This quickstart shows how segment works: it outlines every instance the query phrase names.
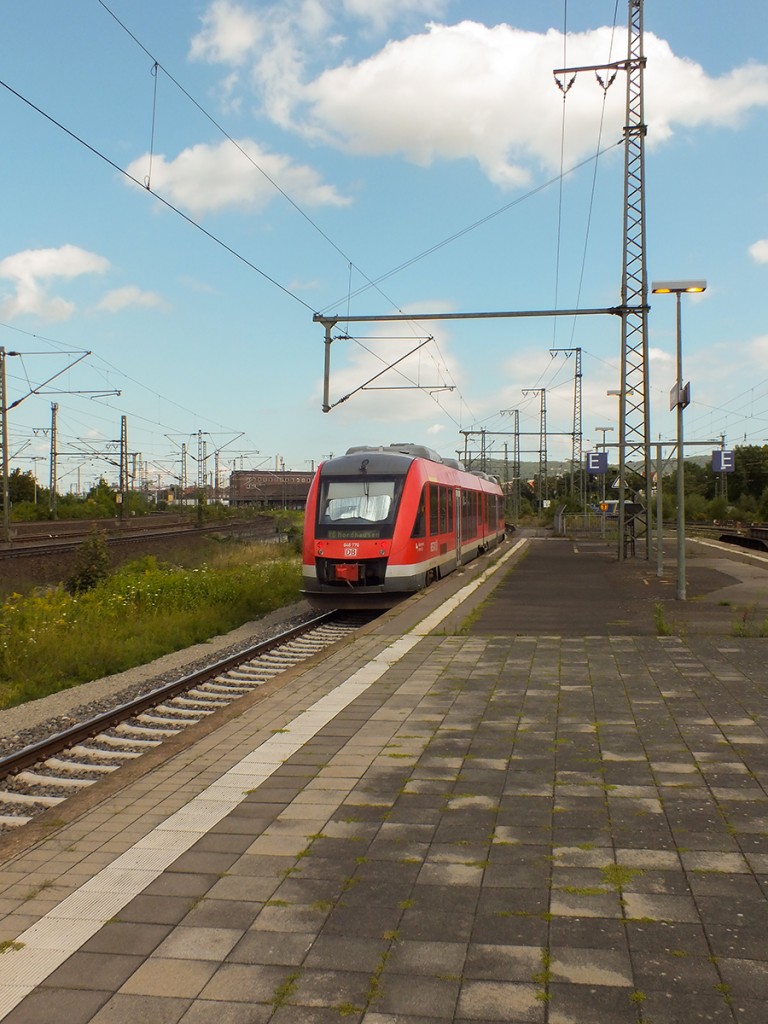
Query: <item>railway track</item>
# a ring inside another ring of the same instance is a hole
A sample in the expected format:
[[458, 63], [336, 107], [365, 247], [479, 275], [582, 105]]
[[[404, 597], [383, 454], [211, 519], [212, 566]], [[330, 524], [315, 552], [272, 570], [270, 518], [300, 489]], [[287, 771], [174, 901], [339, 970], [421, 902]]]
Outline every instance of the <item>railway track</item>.
[[274, 678], [348, 636], [371, 619], [370, 615], [330, 613], [317, 617], [261, 643], [168, 684], [0, 759], [0, 832], [13, 830], [136, 758]]
[[91, 527], [87, 531], [78, 522], [51, 525], [48, 532], [25, 530], [23, 526], [40, 524], [14, 524], [12, 543], [0, 543], [0, 559], [6, 562], [44, 555], [52, 556], [75, 552], [95, 528], [102, 533], [107, 544], [116, 548], [139, 548], [145, 543], [224, 534], [249, 539], [271, 541], [276, 538], [274, 522], [266, 519], [262, 520], [208, 522], [200, 526], [188, 520], [111, 521], [99, 522], [83, 521]]

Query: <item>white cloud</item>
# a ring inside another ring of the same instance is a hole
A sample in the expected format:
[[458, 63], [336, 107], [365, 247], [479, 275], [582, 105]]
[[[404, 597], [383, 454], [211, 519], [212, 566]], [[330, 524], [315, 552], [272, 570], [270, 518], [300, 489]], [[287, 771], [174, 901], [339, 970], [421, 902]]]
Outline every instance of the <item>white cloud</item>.
[[236, 3], [231, 0], [214, 0], [201, 18], [203, 29], [191, 40], [190, 59], [240, 66], [250, 57], [271, 49], [282, 40], [288, 50], [298, 53], [302, 46], [321, 37], [334, 49], [345, 43], [344, 33], [334, 28], [336, 20], [346, 18], [373, 32], [381, 32], [407, 18], [424, 20], [441, 16], [449, 6], [451, 0], [282, 0], [278, 3], [260, 5], [259, 14], [250, 9], [247, 3]]
[[[278, 125], [360, 156], [396, 155], [424, 167], [438, 160], [473, 159], [499, 187], [524, 185], [534, 169], [556, 170], [560, 167], [563, 99], [551, 71], [563, 65], [563, 37], [559, 31], [529, 32], [502, 23], [491, 27], [469, 20], [453, 25], [432, 23], [422, 32], [387, 42], [379, 51], [359, 60], [351, 56], [361, 40], [342, 36], [356, 19], [368, 28], [382, 30], [407, 15], [437, 17], [451, 6], [439, 0], [294, 0], [260, 7], [258, 16], [226, 0], [216, 0], [206, 17], [207, 33], [193, 44], [193, 55], [237, 66], [250, 59], [250, 81], [259, 94], [264, 112]], [[752, 108], [768, 105], [768, 65], [751, 63], [719, 77], [709, 77], [701, 65], [675, 55], [666, 41], [646, 32], [645, 108], [649, 146], [665, 141], [680, 127], [736, 126]], [[603, 110], [602, 93], [591, 74], [581, 74], [567, 94], [564, 157], [567, 166], [594, 153]], [[594, 65], [622, 58], [627, 36], [605, 27], [567, 36], [568, 66]], [[625, 72], [619, 72], [606, 94], [603, 145], [622, 142], [625, 117]]]
[[649, 360], [654, 363], [661, 364], [669, 364], [673, 362], [675, 357], [670, 353], [655, 347], [649, 347]]
[[757, 263], [768, 263], [768, 238], [759, 240], [749, 247], [749, 253], [752, 259]]
[[754, 365], [761, 368], [761, 372], [768, 368], [768, 335], [761, 335], [749, 343], [749, 350], [752, 360], [754, 360]]
[[4, 318], [10, 319], [22, 315], [35, 315], [50, 321], [66, 320], [75, 311], [74, 303], [59, 296], [51, 296], [48, 291], [50, 283], [57, 279], [73, 279], [86, 274], [106, 272], [110, 268], [109, 260], [73, 245], [65, 245], [57, 249], [52, 248], [22, 251], [0, 260], [0, 277], [15, 282], [15, 294], [0, 301], [0, 312]]
[[134, 286], [126, 286], [106, 293], [98, 304], [97, 309], [109, 312], [118, 312], [130, 307], [153, 308], [169, 308], [166, 302], [158, 293], [143, 291]]
[[[321, 136], [352, 153], [368, 155], [400, 154], [414, 163], [426, 165], [440, 159], [475, 158], [490, 179], [503, 187], [525, 183], [532, 163], [553, 171], [560, 166], [562, 99], [551, 72], [562, 63], [562, 36], [553, 29], [544, 34], [522, 31], [503, 24], [491, 28], [469, 21], [451, 26], [432, 24], [426, 33], [390, 43], [369, 59], [327, 70], [303, 89], [304, 112], [296, 112], [296, 127], [312, 136]], [[675, 56], [664, 41], [647, 34], [645, 49], [654, 72], [646, 75], [646, 107], [650, 143], [666, 140], [678, 125], [734, 125], [751, 107], [768, 105], [768, 66], [750, 65], [717, 79], [708, 77], [701, 66]], [[575, 83], [566, 98], [565, 164], [573, 163], [594, 152], [602, 107], [600, 91], [586, 74]], [[568, 60], [574, 65], [604, 61], [611, 50], [611, 29], [604, 28], [568, 36]], [[604, 144], [620, 141], [625, 118], [623, 78], [621, 74], [606, 95]]]
[[448, 5], [445, 0], [379, 0], [343, 0], [343, 7], [345, 12], [363, 22], [369, 22], [373, 28], [379, 31], [408, 15], [426, 16], [430, 18], [440, 16], [446, 9]]
[[[332, 186], [323, 184], [318, 174], [310, 166], [294, 164], [289, 157], [264, 151], [255, 142], [245, 139], [233, 144], [227, 140], [215, 146], [199, 144], [184, 150], [172, 161], [161, 155], [154, 155], [152, 162], [151, 186], [154, 191], [195, 214], [226, 209], [260, 209], [279, 194], [272, 181], [298, 203], [305, 206], [342, 206], [350, 202]], [[133, 177], [142, 180], [149, 163], [149, 155], [144, 155], [131, 163], [127, 169]]]
[[249, 54], [253, 52], [261, 40], [265, 30], [263, 22], [256, 14], [250, 12], [242, 6], [234, 4], [226, 0], [214, 0], [206, 13], [202, 17], [203, 29], [192, 41], [189, 55], [194, 59], [238, 65], [242, 64]]

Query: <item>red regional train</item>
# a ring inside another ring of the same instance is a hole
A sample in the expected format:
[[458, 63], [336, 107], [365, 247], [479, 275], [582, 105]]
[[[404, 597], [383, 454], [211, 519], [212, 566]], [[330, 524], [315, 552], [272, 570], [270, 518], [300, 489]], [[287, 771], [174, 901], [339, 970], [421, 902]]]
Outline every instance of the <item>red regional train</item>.
[[444, 459], [427, 447], [408, 444], [382, 447], [356, 447], [319, 465], [307, 498], [303, 550], [303, 593], [313, 607], [324, 609], [388, 608], [501, 542], [505, 535], [503, 493], [496, 479], [485, 474], [467, 472], [457, 460]]

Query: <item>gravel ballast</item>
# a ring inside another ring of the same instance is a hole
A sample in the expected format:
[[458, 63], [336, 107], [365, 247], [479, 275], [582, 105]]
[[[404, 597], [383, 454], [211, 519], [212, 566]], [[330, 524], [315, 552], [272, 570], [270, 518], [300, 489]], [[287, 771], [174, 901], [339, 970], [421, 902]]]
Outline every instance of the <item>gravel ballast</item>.
[[317, 615], [306, 602], [300, 602], [273, 612], [226, 634], [182, 650], [165, 655], [149, 663], [100, 679], [74, 686], [43, 698], [0, 711], [0, 757], [7, 756], [56, 732], [60, 732], [140, 696], [166, 683], [172, 682], [309, 620]]

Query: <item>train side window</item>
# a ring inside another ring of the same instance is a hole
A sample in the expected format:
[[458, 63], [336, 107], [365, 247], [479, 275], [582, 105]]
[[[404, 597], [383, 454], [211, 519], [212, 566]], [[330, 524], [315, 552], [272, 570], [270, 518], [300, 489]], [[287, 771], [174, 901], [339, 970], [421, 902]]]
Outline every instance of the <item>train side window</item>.
[[440, 511], [439, 522], [439, 533], [444, 534], [448, 529], [448, 508], [450, 497], [450, 490], [446, 487], [440, 487], [439, 492], [439, 507]]
[[427, 485], [425, 485], [422, 490], [414, 525], [411, 536], [413, 538], [424, 538], [426, 534], [426, 519]]
[[429, 531], [431, 536], [436, 536], [439, 532], [439, 487], [435, 484], [429, 484]]

